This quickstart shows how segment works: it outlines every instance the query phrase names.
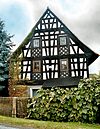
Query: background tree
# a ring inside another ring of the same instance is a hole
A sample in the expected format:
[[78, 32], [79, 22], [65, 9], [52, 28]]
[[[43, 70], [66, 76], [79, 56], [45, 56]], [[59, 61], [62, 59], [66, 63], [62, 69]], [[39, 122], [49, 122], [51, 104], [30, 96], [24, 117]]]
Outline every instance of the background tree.
[[8, 32], [4, 30], [4, 25], [5, 25], [3, 21], [0, 19], [0, 96], [7, 96], [7, 92], [8, 78], [8, 61], [11, 51], [11, 49], [13, 45], [11, 39], [12, 37], [14, 37], [9, 34], [6, 33]]

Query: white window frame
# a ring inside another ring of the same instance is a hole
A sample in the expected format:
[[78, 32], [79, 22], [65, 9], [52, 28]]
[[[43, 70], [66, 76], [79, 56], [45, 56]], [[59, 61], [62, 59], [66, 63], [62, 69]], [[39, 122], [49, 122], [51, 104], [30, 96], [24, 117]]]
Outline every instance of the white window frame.
[[42, 85], [39, 85], [35, 86], [30, 86], [29, 90], [30, 89], [29, 91], [31, 92], [29, 93], [31, 98], [34, 97], [33, 94], [33, 90], [38, 90], [42, 88]]

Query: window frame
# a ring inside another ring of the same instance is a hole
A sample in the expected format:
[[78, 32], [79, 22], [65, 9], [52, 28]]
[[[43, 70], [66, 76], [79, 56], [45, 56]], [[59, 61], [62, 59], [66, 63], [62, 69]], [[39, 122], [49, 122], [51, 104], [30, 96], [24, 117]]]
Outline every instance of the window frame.
[[[59, 38], [59, 45], [62, 46], [66, 46], [67, 44], [67, 35], [60, 35]], [[63, 43], [61, 43], [61, 38], [66, 38], [64, 40], [66, 41]]]
[[[64, 59], [60, 59], [60, 71], [63, 72], [67, 72], [67, 74], [69, 69], [68, 64], [68, 58]], [[66, 68], [62, 68], [62, 64], [63, 66], [62, 61], [66, 61]]]
[[[39, 37], [35, 37], [34, 39], [33, 37], [32, 44], [32, 48], [39, 48], [40, 46], [40, 38]], [[34, 41], [35, 41], [38, 40], [38, 46], [35, 46]]]
[[[41, 61], [39, 60], [34, 60], [33, 63], [33, 73], [40, 73], [41, 71]], [[37, 69], [35, 71], [35, 63], [39, 63], [39, 65]]]

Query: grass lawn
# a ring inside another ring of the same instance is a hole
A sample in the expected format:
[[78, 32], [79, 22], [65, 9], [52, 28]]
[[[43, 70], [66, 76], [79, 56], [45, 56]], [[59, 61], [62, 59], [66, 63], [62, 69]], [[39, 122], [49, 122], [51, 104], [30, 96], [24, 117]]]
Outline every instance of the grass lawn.
[[94, 124], [86, 124], [75, 122], [56, 122], [42, 121], [32, 120], [17, 118], [6, 117], [4, 116], [0, 116], [0, 124], [7, 124], [12, 126], [16, 126], [29, 127], [33, 127], [35, 129], [100, 129], [100, 125]]

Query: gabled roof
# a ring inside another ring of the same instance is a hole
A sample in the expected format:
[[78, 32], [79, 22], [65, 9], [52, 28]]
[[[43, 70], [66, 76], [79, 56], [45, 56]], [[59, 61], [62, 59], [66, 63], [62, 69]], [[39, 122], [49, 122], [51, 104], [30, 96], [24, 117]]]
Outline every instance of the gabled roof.
[[14, 51], [11, 57], [11, 58], [15, 58], [16, 56], [20, 55], [22, 51], [21, 52], [22, 48], [23, 47], [28, 44], [33, 35], [35, 31], [35, 29], [41, 21], [42, 19], [48, 12], [52, 14], [63, 26], [63, 31], [67, 33], [68, 35], [76, 44], [77, 45], [79, 46], [86, 56], [88, 60], [88, 65], [89, 65], [97, 59], [99, 55], [98, 54], [94, 52], [79, 40], [66, 26], [52, 11], [48, 8], [47, 9], [39, 20], [28, 35], [21, 44], [15, 51], [15, 53]]

